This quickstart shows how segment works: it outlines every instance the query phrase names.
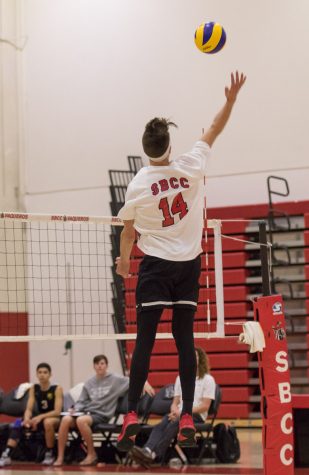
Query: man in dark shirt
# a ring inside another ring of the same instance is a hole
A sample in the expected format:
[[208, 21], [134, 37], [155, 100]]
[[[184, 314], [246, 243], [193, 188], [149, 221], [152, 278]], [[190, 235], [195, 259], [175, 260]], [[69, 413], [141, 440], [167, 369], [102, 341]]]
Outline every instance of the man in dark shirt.
[[[63, 389], [58, 385], [51, 385], [50, 381], [51, 375], [51, 368], [49, 364], [45, 363], [40, 363], [37, 367], [36, 371], [39, 384], [34, 384], [29, 390], [29, 395], [25, 412], [22, 421], [16, 421], [10, 432], [6, 447], [1, 456], [0, 461], [0, 468], [11, 464], [11, 453], [17, 445], [20, 439], [22, 430], [28, 430], [35, 431], [39, 429], [43, 429], [45, 434], [46, 450], [44, 459], [42, 463], [45, 465], [51, 465], [55, 459], [53, 451], [55, 440], [55, 431], [58, 427], [60, 422], [60, 413], [62, 409], [63, 399]], [[38, 414], [33, 416], [35, 409]]]

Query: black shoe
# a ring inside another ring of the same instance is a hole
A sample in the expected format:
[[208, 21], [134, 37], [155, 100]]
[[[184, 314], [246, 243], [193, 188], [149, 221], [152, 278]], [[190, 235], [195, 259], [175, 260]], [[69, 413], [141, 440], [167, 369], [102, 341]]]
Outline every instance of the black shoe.
[[137, 463], [145, 467], [146, 468], [150, 468], [154, 461], [152, 457], [150, 452], [147, 449], [136, 446], [135, 446], [131, 449], [130, 454], [133, 460]]

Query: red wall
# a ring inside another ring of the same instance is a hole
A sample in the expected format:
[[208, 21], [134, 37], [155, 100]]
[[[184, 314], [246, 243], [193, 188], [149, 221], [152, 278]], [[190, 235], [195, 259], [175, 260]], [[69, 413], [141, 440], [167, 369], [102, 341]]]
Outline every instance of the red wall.
[[[29, 381], [29, 345], [27, 342], [23, 343], [11, 342], [13, 343], [4, 343], [0, 342], [0, 387], [6, 392], [21, 383]], [[28, 335], [28, 318], [26, 313], [0, 313], [0, 336], [15, 335]]]

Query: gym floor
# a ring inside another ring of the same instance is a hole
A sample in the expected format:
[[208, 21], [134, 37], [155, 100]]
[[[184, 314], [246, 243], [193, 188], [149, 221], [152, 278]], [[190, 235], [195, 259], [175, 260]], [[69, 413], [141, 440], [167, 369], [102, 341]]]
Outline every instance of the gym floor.
[[[18, 470], [18, 475], [29, 475], [34, 471], [44, 471], [45, 474], [55, 474], [60, 475], [64, 473], [68, 475], [80, 472], [88, 473], [101, 472], [105, 474], [113, 473], [117, 472], [126, 473], [138, 472], [140, 474], [161, 473], [159, 474], [168, 473], [208, 474], [229, 475], [263, 475], [262, 460], [262, 446], [261, 429], [253, 429], [238, 429], [238, 435], [241, 446], [241, 458], [237, 464], [230, 465], [212, 464], [204, 464], [200, 466], [190, 465], [170, 468], [157, 466], [150, 470], [146, 470], [142, 467], [115, 465], [107, 465], [101, 464], [95, 467], [66, 466], [60, 467], [47, 467], [36, 464], [24, 464], [17, 463], [10, 467], [0, 470], [0, 475], [9, 475]], [[309, 473], [309, 468], [299, 468], [295, 470], [295, 475], [305, 475]]]

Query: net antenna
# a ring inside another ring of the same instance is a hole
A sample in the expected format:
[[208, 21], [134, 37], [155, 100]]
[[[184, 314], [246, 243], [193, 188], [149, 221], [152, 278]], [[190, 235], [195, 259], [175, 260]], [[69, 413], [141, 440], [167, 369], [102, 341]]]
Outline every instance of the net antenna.
[[259, 223], [259, 233], [260, 251], [261, 265], [262, 287], [262, 292], [263, 296], [270, 296], [272, 292], [271, 291], [271, 257], [269, 251], [271, 249], [270, 244], [267, 239], [266, 222], [262, 220]]
[[[208, 235], [207, 229], [212, 229], [214, 237], [214, 246], [213, 250], [214, 262], [215, 286], [215, 301], [217, 322], [215, 331], [208, 334], [207, 337], [219, 338], [223, 338], [225, 334], [224, 300], [223, 272], [222, 251], [222, 242], [221, 227], [222, 225], [221, 220], [214, 220], [207, 220], [206, 235], [207, 237]], [[210, 299], [207, 299], [207, 323], [211, 325], [211, 320]], [[209, 251], [208, 246], [206, 246], [205, 254], [206, 262], [206, 271], [208, 271]], [[206, 287], [210, 292], [209, 280], [208, 278]], [[208, 240], [206, 236], [206, 245]]]
[[[2, 212], [0, 216], [0, 342], [17, 342], [43, 340], [67, 341], [95, 339], [116, 340], [132, 340], [136, 338], [136, 315], [135, 302], [129, 309], [135, 320], [128, 321], [127, 312], [127, 305], [123, 306], [123, 325], [116, 327], [114, 321], [115, 306], [113, 301], [114, 269], [114, 260], [112, 256], [113, 227], [123, 227], [122, 221], [115, 217], [51, 215]], [[211, 260], [211, 279], [207, 278], [207, 286], [202, 275], [200, 294], [208, 305], [207, 318], [200, 306], [195, 336], [199, 338], [224, 337], [224, 312], [221, 231], [221, 220], [207, 220], [207, 226], [210, 233], [209, 245], [205, 243], [207, 260], [209, 246], [209, 256]], [[165, 322], [157, 334], [158, 339], [172, 338], [170, 320]], [[133, 302], [136, 278], [129, 290]], [[124, 282], [123, 291], [127, 290], [127, 282]], [[210, 306], [214, 317], [210, 319]]]

